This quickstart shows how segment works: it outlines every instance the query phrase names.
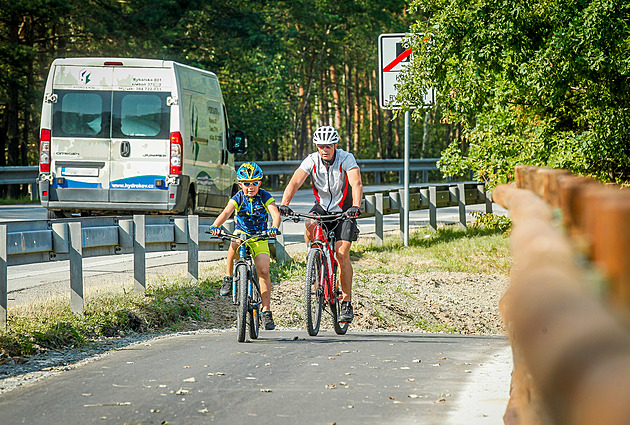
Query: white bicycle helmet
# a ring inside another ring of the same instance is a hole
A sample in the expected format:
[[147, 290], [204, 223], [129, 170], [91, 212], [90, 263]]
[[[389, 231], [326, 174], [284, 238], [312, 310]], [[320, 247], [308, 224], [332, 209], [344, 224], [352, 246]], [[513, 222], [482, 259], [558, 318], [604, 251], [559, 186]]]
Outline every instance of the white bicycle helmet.
[[325, 125], [327, 126], [321, 126], [317, 128], [313, 135], [313, 143], [318, 144], [325, 144], [323, 145], [335, 144], [339, 142], [339, 135], [335, 128], [331, 126]]

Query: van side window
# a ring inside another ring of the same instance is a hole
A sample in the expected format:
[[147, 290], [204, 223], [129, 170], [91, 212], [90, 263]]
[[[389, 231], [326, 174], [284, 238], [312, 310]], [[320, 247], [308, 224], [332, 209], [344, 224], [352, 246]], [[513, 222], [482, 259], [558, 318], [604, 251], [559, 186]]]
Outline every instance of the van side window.
[[109, 137], [109, 121], [110, 97], [109, 93], [104, 93], [84, 91], [67, 91], [57, 91], [60, 100], [53, 107], [53, 135], [63, 137], [84, 137], [88, 138], [99, 137]]
[[170, 119], [169, 113], [170, 109], [166, 104], [166, 97], [170, 94], [164, 93], [114, 92], [113, 123], [113, 137], [160, 138], [168, 138], [169, 133]]

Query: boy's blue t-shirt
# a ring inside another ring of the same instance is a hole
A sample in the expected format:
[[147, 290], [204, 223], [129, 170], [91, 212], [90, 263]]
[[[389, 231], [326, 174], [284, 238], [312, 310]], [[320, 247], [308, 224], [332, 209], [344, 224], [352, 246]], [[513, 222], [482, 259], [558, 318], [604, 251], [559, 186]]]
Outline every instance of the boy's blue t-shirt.
[[242, 190], [232, 197], [229, 202], [234, 204], [236, 210], [235, 221], [235, 226], [237, 230], [243, 231], [249, 234], [259, 233], [267, 230], [268, 213], [269, 215], [268, 205], [275, 201], [272, 195], [263, 189], [259, 189], [258, 193], [254, 197], [250, 197], [244, 194]]

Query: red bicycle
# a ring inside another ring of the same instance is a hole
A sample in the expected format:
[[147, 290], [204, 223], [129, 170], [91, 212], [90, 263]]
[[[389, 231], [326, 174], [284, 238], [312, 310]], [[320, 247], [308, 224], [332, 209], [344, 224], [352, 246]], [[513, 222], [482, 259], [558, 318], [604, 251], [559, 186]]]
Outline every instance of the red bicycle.
[[305, 305], [305, 318], [308, 334], [315, 337], [319, 332], [323, 310], [328, 306], [332, 318], [335, 332], [340, 335], [344, 335], [347, 331], [349, 323], [338, 320], [342, 295], [337, 278], [337, 271], [338, 265], [335, 254], [335, 247], [336, 239], [334, 231], [326, 232], [323, 221], [339, 220], [339, 223], [347, 218], [344, 213], [326, 215], [304, 214], [294, 213], [288, 217], [296, 223], [302, 219], [310, 219], [316, 222], [313, 232], [313, 238], [309, 243], [306, 266], [306, 275], [304, 291]]

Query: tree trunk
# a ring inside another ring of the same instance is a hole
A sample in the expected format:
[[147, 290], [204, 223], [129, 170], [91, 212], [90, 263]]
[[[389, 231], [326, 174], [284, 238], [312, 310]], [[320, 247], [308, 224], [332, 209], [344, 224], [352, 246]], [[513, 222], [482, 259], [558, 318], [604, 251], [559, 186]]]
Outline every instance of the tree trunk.
[[342, 120], [342, 114], [339, 87], [336, 71], [333, 65], [330, 67], [331, 85], [333, 91], [334, 109], [334, 122], [333, 126], [338, 130], [341, 130]]
[[345, 101], [346, 108], [346, 112], [345, 141], [345, 149], [349, 152], [351, 148], [352, 126], [353, 108], [354, 108], [352, 88], [352, 73], [347, 61], [346, 60], [345, 71], [346, 103]]
[[361, 112], [360, 93], [360, 85], [358, 71], [355, 67], [354, 90], [354, 99], [355, 103], [354, 107], [353, 144], [353, 152], [359, 154], [360, 128], [360, 116]]

